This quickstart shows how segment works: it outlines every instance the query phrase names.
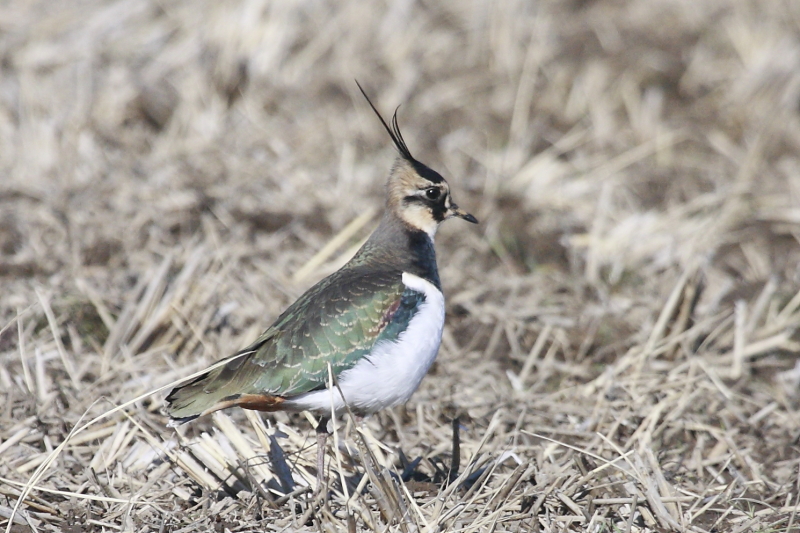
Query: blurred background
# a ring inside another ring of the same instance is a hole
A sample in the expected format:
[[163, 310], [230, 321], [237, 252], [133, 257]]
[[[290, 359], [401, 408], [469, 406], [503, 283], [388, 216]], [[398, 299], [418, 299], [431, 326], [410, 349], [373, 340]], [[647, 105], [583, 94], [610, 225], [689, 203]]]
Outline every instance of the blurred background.
[[[0, 477], [24, 483], [84, 413], [96, 414], [196, 371], [247, 344], [302, 292], [343, 263], [376, 225], [394, 147], [356, 88], [357, 78], [386, 117], [399, 107], [399, 123], [413, 155], [446, 176], [457, 203], [480, 218], [480, 226], [448, 221], [436, 238], [449, 324], [437, 364], [409, 405], [371, 421], [381, 441], [417, 455], [448, 453], [452, 416], [463, 419], [465, 462], [498, 417], [482, 449], [497, 460], [511, 450], [539, 484], [514, 484], [504, 496], [519, 514], [526, 498], [559, 479], [542, 462], [575, 469], [569, 452], [525, 432], [534, 430], [608, 458], [632, 450], [646, 458], [635, 484], [652, 510], [641, 527], [788, 527], [796, 501], [799, 370], [796, 366], [800, 319], [800, 4], [793, 1], [724, 0], [416, 1], [83, 1], [64, 3], [11, 0], [0, 9]], [[144, 431], [174, 447], [175, 435], [163, 427], [160, 392], [130, 407], [138, 423], [118, 432], [119, 414], [97, 426], [108, 430], [65, 455], [39, 482], [45, 487], [97, 486], [78, 469], [104, 450], [105, 485], [114, 487], [114, 471], [169, 487], [214, 487], [176, 470], [168, 477], [151, 477], [158, 454]], [[603, 484], [606, 497], [630, 497], [635, 489], [588, 477], [581, 490]], [[153, 508], [130, 519], [133, 528], [159, 522]], [[619, 505], [601, 519], [624, 521], [632, 514]], [[186, 438], [211, 430], [213, 421], [201, 421]], [[658, 506], [644, 471], [668, 503]], [[758, 502], [752, 515], [736, 505], [736, 500]], [[45, 497], [50, 507], [65, 513], [62, 499]], [[309, 433], [302, 416], [291, 424]]]

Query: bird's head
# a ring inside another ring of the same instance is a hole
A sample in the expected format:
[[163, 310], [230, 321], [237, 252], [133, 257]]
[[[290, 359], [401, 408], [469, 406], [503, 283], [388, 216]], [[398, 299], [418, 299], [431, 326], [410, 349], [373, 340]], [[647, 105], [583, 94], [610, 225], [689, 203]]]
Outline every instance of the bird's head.
[[362, 87], [358, 85], [367, 101], [389, 134], [399, 154], [387, 181], [387, 208], [395, 214], [405, 223], [411, 227], [425, 232], [432, 238], [441, 222], [449, 218], [458, 217], [472, 223], [479, 223], [475, 217], [462, 209], [452, 200], [449, 185], [439, 173], [415, 159], [411, 154], [403, 138], [398, 125], [396, 110], [392, 118], [391, 127], [387, 124], [368, 97]]

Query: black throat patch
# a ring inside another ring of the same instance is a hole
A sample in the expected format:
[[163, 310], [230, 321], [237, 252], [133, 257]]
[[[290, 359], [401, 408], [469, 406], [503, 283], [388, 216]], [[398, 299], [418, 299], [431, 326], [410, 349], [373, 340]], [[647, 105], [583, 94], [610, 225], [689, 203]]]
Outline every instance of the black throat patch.
[[420, 230], [407, 230], [408, 244], [408, 248], [411, 253], [410, 264], [412, 273], [429, 281], [441, 291], [441, 285], [437, 266], [434, 246], [432, 241], [428, 234]]

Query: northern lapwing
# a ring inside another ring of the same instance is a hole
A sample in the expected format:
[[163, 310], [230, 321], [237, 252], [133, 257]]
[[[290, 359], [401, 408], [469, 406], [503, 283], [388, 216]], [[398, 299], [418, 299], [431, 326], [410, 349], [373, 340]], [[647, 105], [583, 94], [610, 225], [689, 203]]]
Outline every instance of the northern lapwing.
[[[385, 212], [376, 230], [347, 264], [312, 287], [282, 313], [272, 325], [250, 345], [227, 359], [226, 363], [171, 391], [166, 400], [171, 427], [231, 406], [260, 411], [309, 411], [321, 418], [317, 430], [317, 464], [320, 487], [323, 477], [324, 453], [329, 417], [349, 409], [361, 417], [406, 402], [418, 387], [438, 353], [444, 324], [445, 308], [433, 242], [439, 224], [454, 216], [476, 224], [478, 219], [455, 205], [445, 178], [413, 157], [400, 133], [396, 110], [389, 127], [359, 84], [359, 88], [391, 138], [399, 154], [389, 174], [386, 186]], [[329, 366], [337, 383], [330, 383]]]

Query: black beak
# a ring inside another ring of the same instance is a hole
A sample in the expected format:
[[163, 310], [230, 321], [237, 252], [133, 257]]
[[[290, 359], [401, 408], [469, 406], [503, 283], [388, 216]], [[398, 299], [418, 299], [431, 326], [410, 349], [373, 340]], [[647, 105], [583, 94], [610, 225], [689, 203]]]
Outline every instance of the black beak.
[[461, 218], [469, 222], [476, 224], [479, 222], [474, 216], [459, 208], [456, 204], [452, 203], [449, 209], [450, 213], [454, 216]]

